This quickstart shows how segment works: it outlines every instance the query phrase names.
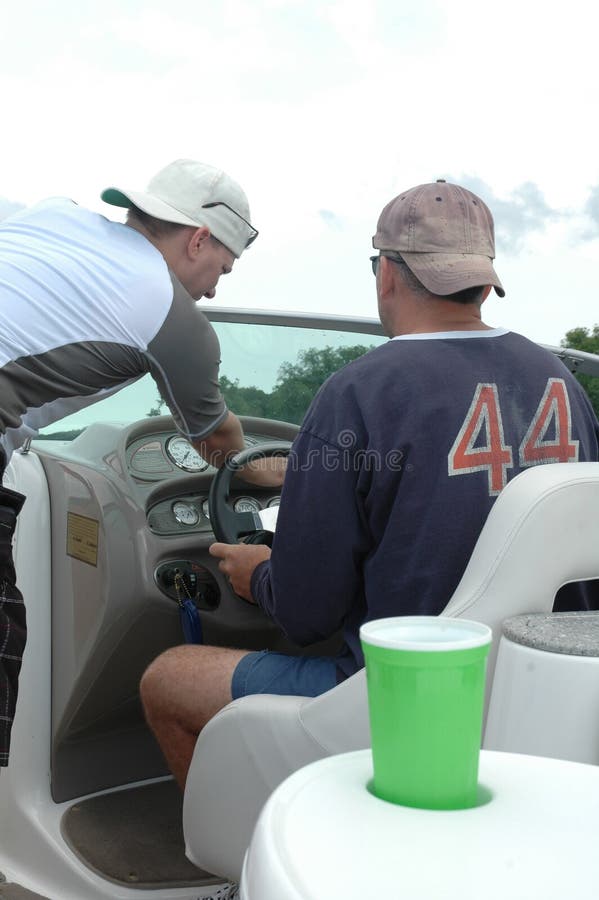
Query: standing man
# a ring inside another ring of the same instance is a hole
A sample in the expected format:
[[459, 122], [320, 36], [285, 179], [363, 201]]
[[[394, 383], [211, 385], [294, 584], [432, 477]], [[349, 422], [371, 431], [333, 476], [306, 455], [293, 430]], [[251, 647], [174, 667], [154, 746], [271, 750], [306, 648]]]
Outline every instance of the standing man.
[[[220, 276], [230, 273], [236, 260], [258, 234], [250, 222], [248, 201], [240, 186], [223, 171], [192, 160], [180, 159], [162, 169], [143, 192], [110, 187], [101, 194], [106, 203], [128, 208], [127, 224], [115, 223], [66, 199], [52, 199], [0, 222], [0, 475], [13, 450], [44, 426], [106, 396], [150, 372], [180, 431], [213, 466], [245, 446], [240, 421], [228, 411], [218, 386], [220, 351], [216, 333], [194, 302], [201, 297], [214, 298]], [[19, 674], [26, 635], [24, 602], [16, 586], [12, 557], [12, 536], [23, 496], [0, 487], [0, 765], [7, 765]], [[249, 480], [265, 481], [263, 473], [245, 472]]]
[[[343, 632], [344, 646], [335, 658], [294, 657], [278, 653], [189, 646], [167, 650], [148, 669], [140, 685], [147, 718], [180, 785], [184, 785], [198, 733], [212, 716], [234, 698], [257, 693], [315, 696], [331, 688], [364, 666], [358, 631], [364, 621], [395, 615], [441, 614], [459, 582], [490, 509], [506, 482], [529, 465], [599, 459], [599, 425], [583, 390], [557, 357], [521, 336], [483, 323], [480, 309], [492, 286], [501, 297], [505, 293], [494, 267], [494, 228], [491, 213], [481, 199], [459, 186], [441, 181], [412, 188], [392, 200], [382, 211], [373, 240], [377, 255], [372, 257], [380, 318], [391, 339], [334, 374], [322, 387], [308, 411], [290, 455], [273, 546], [213, 544], [211, 551], [237, 594], [262, 607], [292, 641], [305, 646]], [[582, 608], [585, 601], [573, 591], [561, 608]]]

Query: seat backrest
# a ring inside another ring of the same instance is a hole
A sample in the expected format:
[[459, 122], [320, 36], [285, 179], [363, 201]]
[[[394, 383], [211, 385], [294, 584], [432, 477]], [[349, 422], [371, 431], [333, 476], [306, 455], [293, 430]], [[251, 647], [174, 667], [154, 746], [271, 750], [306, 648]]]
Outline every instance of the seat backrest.
[[[557, 591], [567, 582], [599, 578], [599, 463], [549, 464], [528, 469], [509, 482], [493, 506], [461, 580], [442, 615], [472, 619], [488, 625], [493, 630], [493, 642], [489, 656], [487, 675], [487, 708], [503, 620], [518, 614], [551, 611]], [[325, 744], [335, 746], [341, 741], [347, 744], [347, 751], [359, 748], [349, 745], [357, 740], [363, 746], [364, 731], [368, 724], [365, 694], [365, 680], [362, 672], [330, 692], [306, 703], [302, 708], [302, 719], [314, 734], [322, 735]]]
[[[599, 578], [599, 463], [547, 464], [526, 470], [511, 481], [497, 498], [458, 586], [442, 614], [480, 621], [492, 627], [494, 638], [489, 658], [487, 681], [487, 707], [503, 620], [517, 614], [550, 611], [559, 588], [567, 582]], [[238, 828], [234, 804], [243, 802], [242, 784], [258, 784], [263, 803], [286, 773], [319, 757], [368, 747], [370, 740], [364, 669], [334, 689], [314, 699], [259, 696], [237, 700], [211, 721], [199, 738], [186, 789], [187, 841], [191, 859], [209, 869], [224, 862], [212, 854], [205, 837], [199, 847], [191, 836], [191, 824], [199, 814], [209, 817], [212, 830], [208, 841], [223, 854], [227, 831]], [[237, 797], [224, 795], [215, 802], [233, 811], [219, 818], [220, 828], [214, 829], [215, 813], [201, 802], [208, 797], [204, 788], [218, 776], [223, 742], [240, 758], [228, 761], [228, 771], [223, 771], [217, 783], [225, 787], [233, 770], [239, 786]], [[246, 823], [257, 818], [260, 805], [254, 796], [252, 814], [245, 819], [244, 833], [238, 836], [237, 847], [248, 846], [251, 830]], [[238, 851], [223, 874], [238, 875], [243, 855]]]

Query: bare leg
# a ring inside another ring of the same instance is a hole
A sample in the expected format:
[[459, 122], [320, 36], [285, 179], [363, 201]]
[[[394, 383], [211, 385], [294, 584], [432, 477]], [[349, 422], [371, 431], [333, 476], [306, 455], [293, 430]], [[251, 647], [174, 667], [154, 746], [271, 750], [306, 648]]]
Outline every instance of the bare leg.
[[167, 650], [151, 663], [141, 679], [140, 692], [147, 721], [156, 737], [172, 773], [183, 791], [198, 735], [206, 723], [219, 711], [231, 701], [231, 679], [238, 662], [248, 651], [197, 645], [184, 645]]

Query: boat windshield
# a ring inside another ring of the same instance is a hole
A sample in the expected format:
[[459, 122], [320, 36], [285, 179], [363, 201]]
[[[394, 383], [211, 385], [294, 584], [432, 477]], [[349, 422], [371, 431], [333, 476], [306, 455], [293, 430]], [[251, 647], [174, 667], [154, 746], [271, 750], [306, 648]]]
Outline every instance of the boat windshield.
[[[366, 320], [330, 327], [331, 320], [308, 320], [279, 316], [270, 316], [270, 321], [212, 321], [221, 345], [220, 385], [228, 407], [238, 415], [254, 416], [299, 424], [317, 390], [331, 373], [386, 340], [377, 322]], [[95, 421], [128, 424], [148, 416], [168, 414], [168, 410], [151, 376], [147, 375], [134, 383], [78, 412], [48, 426], [41, 431], [40, 437], [55, 440], [72, 440]]]

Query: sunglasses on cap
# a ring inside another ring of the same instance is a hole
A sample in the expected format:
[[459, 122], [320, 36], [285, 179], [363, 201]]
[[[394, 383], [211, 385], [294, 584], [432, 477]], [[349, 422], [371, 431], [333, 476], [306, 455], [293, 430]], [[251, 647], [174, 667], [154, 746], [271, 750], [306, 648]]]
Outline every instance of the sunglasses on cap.
[[202, 205], [202, 207], [207, 209], [219, 206], [223, 206], [240, 219], [250, 230], [252, 232], [246, 243], [246, 248], [256, 239], [259, 233], [254, 227], [233, 208], [223, 201], [214, 201]]

